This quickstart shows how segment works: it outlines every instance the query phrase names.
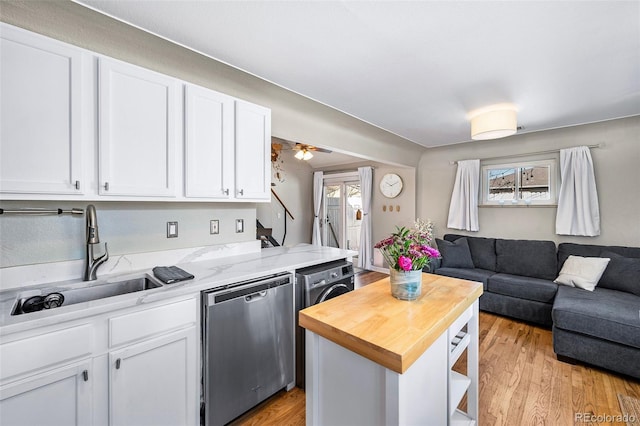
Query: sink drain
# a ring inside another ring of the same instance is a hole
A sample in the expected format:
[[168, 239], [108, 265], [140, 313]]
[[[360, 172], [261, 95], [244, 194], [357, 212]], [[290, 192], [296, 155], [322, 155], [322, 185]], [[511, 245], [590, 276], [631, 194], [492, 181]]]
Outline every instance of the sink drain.
[[42, 295], [30, 297], [22, 302], [20, 309], [21, 313], [29, 313], [39, 311], [43, 309], [48, 309], [55, 308], [61, 306], [64, 302], [64, 296], [60, 293], [54, 292], [43, 296]]

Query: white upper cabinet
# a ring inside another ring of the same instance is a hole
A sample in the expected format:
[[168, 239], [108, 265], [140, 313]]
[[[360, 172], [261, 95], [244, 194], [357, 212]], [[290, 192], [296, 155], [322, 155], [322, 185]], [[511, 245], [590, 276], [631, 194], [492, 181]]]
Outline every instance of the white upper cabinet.
[[100, 55], [0, 22], [0, 200], [57, 200], [242, 201], [251, 202], [270, 201], [270, 162], [271, 110], [169, 76]]
[[191, 198], [228, 199], [233, 196], [234, 190], [233, 176], [234, 162], [234, 99], [226, 95], [198, 86], [187, 84], [185, 88], [185, 196]]
[[89, 71], [87, 55], [81, 50], [56, 41], [2, 24], [0, 33], [0, 193], [71, 194], [81, 195], [86, 186], [81, 153], [82, 110], [80, 104], [84, 93], [82, 73]]
[[239, 199], [254, 200], [270, 200], [270, 174], [271, 114], [270, 109], [246, 102], [237, 100], [235, 111], [235, 197]]
[[180, 105], [178, 80], [146, 69], [110, 59], [100, 58], [99, 71], [99, 191], [100, 195], [151, 196], [175, 196], [176, 140], [181, 118], [179, 112]]

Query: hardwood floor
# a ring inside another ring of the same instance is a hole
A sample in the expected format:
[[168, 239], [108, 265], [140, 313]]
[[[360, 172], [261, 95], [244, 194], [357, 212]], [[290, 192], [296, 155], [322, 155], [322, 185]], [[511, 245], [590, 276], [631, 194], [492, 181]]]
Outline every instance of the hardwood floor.
[[[551, 331], [537, 326], [484, 312], [480, 312], [480, 338], [479, 425], [546, 425], [550, 426], [579, 425], [625, 425], [625, 422], [605, 422], [599, 423], [582, 421], [575, 416], [613, 416], [622, 415], [616, 394], [628, 395], [640, 399], [640, 382], [633, 379], [579, 364], [573, 365], [558, 361], [553, 351]], [[305, 425], [305, 394], [300, 388], [287, 392], [280, 392], [237, 420], [233, 425]], [[373, 279], [375, 273], [360, 274], [361, 283], [371, 278], [372, 282], [386, 275], [382, 274]], [[464, 362], [461, 358], [455, 369]]]

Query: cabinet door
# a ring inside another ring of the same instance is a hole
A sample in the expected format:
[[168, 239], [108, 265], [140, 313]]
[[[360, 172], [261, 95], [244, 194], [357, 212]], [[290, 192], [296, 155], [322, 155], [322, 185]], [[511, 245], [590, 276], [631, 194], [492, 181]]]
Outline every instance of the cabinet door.
[[85, 55], [80, 49], [3, 24], [0, 27], [0, 116], [2, 122], [0, 126], [0, 193], [81, 194], [84, 187], [81, 150], [81, 126], [82, 72], [88, 69]]
[[196, 328], [192, 328], [138, 344], [110, 353], [110, 383], [109, 392], [110, 420], [112, 425], [195, 425], [199, 406], [196, 393], [198, 386], [196, 345], [197, 347]]
[[235, 197], [239, 199], [262, 200], [270, 200], [270, 176], [271, 114], [270, 110], [253, 104], [241, 101], [236, 101], [235, 118]]
[[179, 85], [176, 79], [122, 62], [100, 58], [99, 75], [99, 194], [105, 195], [154, 196], [175, 196], [176, 134], [179, 128]]
[[90, 360], [54, 370], [0, 387], [0, 425], [86, 425], [91, 423], [91, 379]]
[[233, 196], [234, 140], [234, 105], [233, 98], [198, 86], [189, 85], [185, 86], [185, 196], [191, 198], [202, 198], [227, 199]]

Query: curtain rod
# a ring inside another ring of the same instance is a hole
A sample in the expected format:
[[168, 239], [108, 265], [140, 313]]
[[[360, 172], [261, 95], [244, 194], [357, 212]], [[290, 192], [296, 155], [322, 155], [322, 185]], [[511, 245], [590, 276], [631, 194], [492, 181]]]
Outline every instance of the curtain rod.
[[[534, 152], [529, 153], [515, 154], [502, 156], [482, 158], [479, 160], [483, 161], [499, 159], [504, 159], [522, 157], [527, 156], [547, 154], [556, 153], [560, 152], [560, 149], [553, 149], [555, 150], [550, 150]], [[602, 148], [606, 145], [603, 143], [598, 143], [600, 144], [587, 145], [588, 148]], [[458, 163], [458, 162], [463, 160], [457, 160], [455, 161], [450, 161], [449, 165], [454, 165]], [[576, 147], [562, 148], [565, 149], [575, 148]]]
[[[334, 175], [350, 173], [358, 173], [357, 167], [356, 169], [346, 169], [340, 170], [322, 171], [325, 177]], [[372, 167], [370, 168], [375, 169], [378, 167], [374, 166], [361, 166], [364, 167]], [[321, 171], [323, 170], [314, 170], [314, 172], [317, 171]]]

